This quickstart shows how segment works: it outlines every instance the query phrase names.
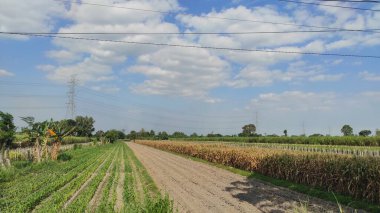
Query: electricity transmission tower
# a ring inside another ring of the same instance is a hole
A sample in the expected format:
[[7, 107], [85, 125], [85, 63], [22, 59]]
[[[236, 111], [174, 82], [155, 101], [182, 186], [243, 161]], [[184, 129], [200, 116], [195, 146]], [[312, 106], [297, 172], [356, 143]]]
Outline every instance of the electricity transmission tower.
[[67, 115], [69, 115], [71, 119], [74, 119], [76, 108], [75, 100], [76, 94], [76, 89], [77, 83], [78, 83], [75, 75], [73, 75], [68, 83], [68, 90], [67, 94], [68, 102], [66, 103], [67, 105]]

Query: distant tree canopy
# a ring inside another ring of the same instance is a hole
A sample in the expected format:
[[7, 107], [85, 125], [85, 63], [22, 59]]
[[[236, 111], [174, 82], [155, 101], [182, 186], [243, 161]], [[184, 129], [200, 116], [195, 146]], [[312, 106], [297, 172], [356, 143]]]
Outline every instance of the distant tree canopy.
[[186, 134], [182, 132], [177, 131], [175, 132], [170, 136], [173, 138], [184, 138], [188, 136]]
[[348, 126], [347, 124], [343, 126], [341, 130], [341, 132], [342, 132], [344, 136], [352, 136], [353, 134], [353, 129], [349, 124]]
[[309, 136], [310, 137], [321, 137], [325, 135], [319, 133], [315, 133]]
[[[92, 132], [95, 130], [94, 125], [95, 121], [92, 117], [84, 116], [77, 116], [75, 119], [76, 126], [75, 135], [77, 136], [86, 137], [90, 137], [92, 136]], [[70, 122], [72, 122], [71, 120]]]
[[224, 136], [218, 133], [210, 133], [206, 135], [208, 136], [206, 137], [222, 137]]
[[122, 131], [114, 129], [110, 129], [112, 130], [109, 130], [104, 133], [104, 137], [110, 140], [111, 144], [112, 143], [119, 139], [125, 139], [126, 137], [125, 133]]
[[198, 137], [198, 134], [194, 132], [194, 133], [191, 134], [190, 137]]
[[283, 135], [287, 137], [288, 135], [288, 131], [286, 129], [282, 132], [285, 134]]
[[376, 136], [380, 136], [380, 129], [376, 129], [376, 133], [375, 134]]
[[169, 134], [167, 132], [163, 131], [164, 132], [159, 132], [156, 137], [158, 140], [168, 140], [169, 138]]
[[11, 114], [0, 111], [0, 149], [7, 147], [8, 147], [12, 144], [14, 137], [16, 129], [16, 128], [13, 122], [13, 117]]
[[256, 126], [253, 124], [246, 124], [248, 125], [244, 125], [242, 128], [242, 133], [239, 134], [239, 136], [247, 137], [252, 136], [254, 136], [256, 132]]
[[371, 135], [372, 132], [369, 130], [363, 130], [359, 132], [360, 137], [361, 136], [365, 136], [363, 137]]

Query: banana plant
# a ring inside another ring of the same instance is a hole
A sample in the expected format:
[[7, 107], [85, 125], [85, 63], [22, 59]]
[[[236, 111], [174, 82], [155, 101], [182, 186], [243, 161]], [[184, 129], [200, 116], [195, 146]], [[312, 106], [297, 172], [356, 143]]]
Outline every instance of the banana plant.
[[75, 126], [68, 130], [59, 122], [55, 122], [48, 131], [49, 135], [54, 138], [53, 143], [51, 154], [51, 158], [52, 160], [56, 160], [57, 159], [61, 144], [62, 144], [63, 139], [73, 133], [76, 128]]

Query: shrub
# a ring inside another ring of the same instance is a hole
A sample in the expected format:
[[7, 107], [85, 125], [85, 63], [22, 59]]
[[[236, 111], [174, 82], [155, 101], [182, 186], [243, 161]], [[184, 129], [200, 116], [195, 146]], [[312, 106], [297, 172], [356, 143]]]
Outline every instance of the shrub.
[[59, 161], [68, 161], [72, 159], [72, 156], [66, 153], [60, 153], [57, 158]]

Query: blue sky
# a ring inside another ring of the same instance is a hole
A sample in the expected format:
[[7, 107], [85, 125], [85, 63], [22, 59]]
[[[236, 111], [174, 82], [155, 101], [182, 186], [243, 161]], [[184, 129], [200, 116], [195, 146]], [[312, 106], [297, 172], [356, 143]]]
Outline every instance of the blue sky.
[[[12, 113], [18, 126], [23, 126], [19, 116], [35, 116], [37, 120], [69, 118], [66, 108], [68, 87], [67, 83], [74, 75], [77, 80], [76, 114], [93, 116], [96, 120], [96, 128], [105, 130], [113, 128], [129, 130], [147, 129], [185, 132], [235, 134], [239, 133], [243, 124], [256, 123], [261, 134], [281, 134], [285, 128], [291, 134], [302, 134], [304, 124], [306, 133], [338, 134], [343, 124], [350, 124], [356, 133], [363, 129], [375, 130], [380, 127], [380, 59], [371, 58], [235, 51], [148, 45], [9, 35], [0, 35], [0, 110]], [[0, 0], [0, 28], [2, 32], [51, 32], [70, 33], [97, 32], [104, 33], [127, 32], [174, 33], [183, 32], [220, 33], [216, 34], [170, 34], [67, 35], [73, 37], [140, 42], [283, 51], [367, 55], [380, 56], [380, 34], [376, 32], [343, 32], [260, 34], [224, 34], [228, 33], [321, 30], [321, 28], [300, 27], [300, 25], [346, 29], [380, 29], [380, 12], [298, 4], [279, 1], [228, 1], [122, 0], [57, 1], [36, 0], [32, 1]], [[330, 2], [325, 4], [368, 8], [380, 11], [380, 4]], [[91, 3], [116, 6], [109, 8], [81, 3]], [[163, 13], [126, 9], [126, 8], [161, 11]], [[282, 23], [269, 24], [263, 22]]]

